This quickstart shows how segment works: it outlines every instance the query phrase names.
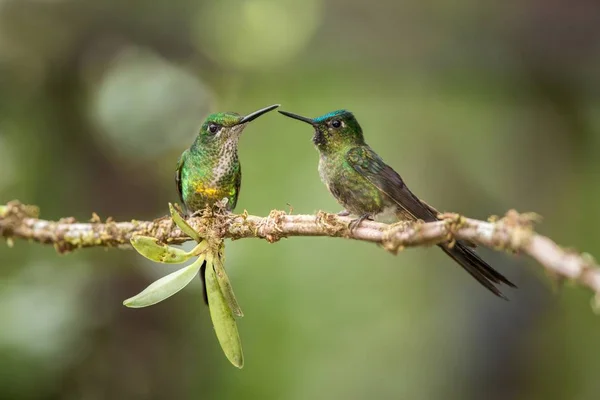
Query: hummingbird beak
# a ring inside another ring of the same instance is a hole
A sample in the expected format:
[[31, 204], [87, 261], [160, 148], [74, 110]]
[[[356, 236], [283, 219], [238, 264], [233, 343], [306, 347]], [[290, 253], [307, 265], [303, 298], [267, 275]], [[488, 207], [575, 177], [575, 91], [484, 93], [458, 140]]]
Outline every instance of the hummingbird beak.
[[256, 111], [243, 117], [238, 124], [239, 125], [252, 121], [262, 115], [279, 107], [281, 105], [277, 104], [276, 104], [269, 106]]
[[302, 121], [309, 124], [314, 126], [314, 122], [312, 119], [295, 114], [284, 111], [278, 110], [279, 113], [290, 118]]

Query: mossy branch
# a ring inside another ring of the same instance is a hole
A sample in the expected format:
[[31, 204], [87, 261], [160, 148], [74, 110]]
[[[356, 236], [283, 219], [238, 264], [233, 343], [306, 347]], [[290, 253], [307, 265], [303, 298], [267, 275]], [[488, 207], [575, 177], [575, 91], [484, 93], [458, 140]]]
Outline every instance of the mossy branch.
[[[573, 281], [592, 290], [595, 294], [595, 304], [600, 303], [600, 268], [591, 256], [562, 248], [550, 239], [536, 233], [533, 226], [539, 217], [535, 214], [510, 211], [502, 218], [493, 217], [486, 221], [475, 220], [455, 214], [441, 214], [441, 221], [428, 223], [401, 223], [390, 225], [366, 220], [352, 231], [347, 227], [353, 218], [320, 212], [315, 215], [292, 215], [283, 211], [273, 210], [266, 218], [247, 214], [205, 215], [190, 218], [186, 221], [203, 237], [216, 236], [235, 240], [245, 238], [261, 238], [273, 243], [285, 237], [304, 236], [338, 237], [376, 243], [391, 252], [396, 253], [405, 247], [428, 246], [451, 240], [468, 240], [496, 250], [527, 254], [539, 262], [552, 276]], [[0, 207], [0, 235], [11, 245], [15, 239], [25, 239], [44, 244], [52, 244], [60, 254], [81, 248], [98, 247], [131, 247], [130, 240], [135, 234], [152, 237], [163, 243], [180, 244], [191, 239], [173, 223], [171, 218], [167, 216], [151, 221], [114, 222], [109, 218], [103, 223], [95, 213], [89, 222], [82, 223], [70, 218], [53, 221], [39, 219], [37, 208], [14, 201]]]

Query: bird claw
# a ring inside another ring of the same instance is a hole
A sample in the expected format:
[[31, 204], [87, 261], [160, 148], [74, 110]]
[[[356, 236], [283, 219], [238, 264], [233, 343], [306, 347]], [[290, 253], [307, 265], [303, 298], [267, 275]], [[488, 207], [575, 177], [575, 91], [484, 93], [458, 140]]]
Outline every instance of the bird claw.
[[373, 218], [372, 215], [368, 213], [366, 213], [355, 219], [349, 223], [348, 227], [351, 233], [353, 233], [358, 226], [365, 220], [371, 220], [372, 222]]

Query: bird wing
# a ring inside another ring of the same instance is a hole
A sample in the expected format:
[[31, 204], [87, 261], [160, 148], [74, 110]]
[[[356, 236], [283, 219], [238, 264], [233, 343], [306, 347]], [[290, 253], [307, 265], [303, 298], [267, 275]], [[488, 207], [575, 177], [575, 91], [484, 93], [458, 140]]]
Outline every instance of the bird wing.
[[182, 194], [181, 177], [181, 172], [183, 164], [186, 158], [189, 151], [190, 150], [185, 150], [181, 155], [178, 160], [177, 162], [175, 174], [175, 179], [176, 187], [180, 200], [182, 204], [182, 207], [186, 207], [185, 206]]
[[346, 154], [346, 161], [352, 167], [362, 176], [397, 204], [400, 208], [410, 215], [416, 220], [422, 220], [428, 222], [437, 220], [437, 214], [434, 209], [425, 204], [416, 196], [410, 191], [398, 173], [386, 164], [383, 161], [375, 152], [368, 147], [363, 146], [350, 149]]
[[235, 192], [233, 196], [232, 195], [233, 198], [230, 210], [232, 211], [235, 209], [241, 188], [242, 173], [241, 170], [241, 162], [238, 166], [238, 171], [235, 175], [235, 183], [234, 181], [235, 188]]
[[[346, 155], [346, 161], [361, 175], [391, 199], [402, 209], [416, 219], [420, 219], [427, 222], [438, 220], [436, 210], [420, 201], [407, 187], [400, 176], [390, 167], [384, 163], [380, 157], [368, 147], [357, 147], [348, 151]], [[502, 293], [493, 284], [502, 282], [514, 287], [515, 285], [480, 258], [473, 250], [469, 249], [469, 244], [459, 240], [452, 248], [445, 243], [438, 245], [470, 274], [485, 287], [497, 295], [503, 297]]]

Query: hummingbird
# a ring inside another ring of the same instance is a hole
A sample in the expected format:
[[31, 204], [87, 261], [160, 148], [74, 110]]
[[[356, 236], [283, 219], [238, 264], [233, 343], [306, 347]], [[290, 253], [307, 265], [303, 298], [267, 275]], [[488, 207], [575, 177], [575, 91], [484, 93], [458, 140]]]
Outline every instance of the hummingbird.
[[[438, 211], [417, 197], [407, 186], [401, 176], [378, 156], [365, 141], [362, 129], [352, 112], [343, 109], [334, 111], [313, 119], [284, 111], [278, 111], [283, 115], [310, 124], [314, 129], [313, 142], [320, 155], [318, 171], [322, 180], [330, 192], [345, 209], [338, 215], [355, 215], [359, 217], [352, 222], [355, 229], [364, 219], [373, 219], [377, 216], [391, 216], [399, 220], [432, 222], [438, 220]], [[499, 297], [507, 299], [496, 286], [502, 283], [512, 287], [516, 286], [477, 255], [473, 249], [475, 245], [469, 242], [460, 240], [453, 244], [441, 242], [438, 246], [483, 286]]]
[[197, 136], [191, 147], [182, 153], [177, 163], [175, 178], [178, 194], [188, 213], [192, 214], [203, 209], [207, 206], [213, 206], [218, 201], [227, 199], [226, 207], [227, 211], [233, 211], [236, 206], [241, 186], [241, 166], [238, 156], [238, 142], [241, 134], [249, 122], [270, 111], [280, 106], [275, 104], [256, 111], [245, 116], [232, 112], [222, 112], [209, 115], [203, 123]]
[[[258, 110], [245, 116], [232, 112], [222, 112], [209, 115], [203, 123], [197, 136], [191, 147], [182, 153], [177, 163], [175, 177], [176, 185], [180, 200], [184, 205], [187, 212], [192, 215], [208, 206], [212, 207], [219, 201], [227, 199], [225, 206], [227, 211], [233, 211], [236, 206], [241, 186], [241, 166], [238, 156], [238, 141], [247, 124], [262, 115], [279, 107], [279, 103]], [[205, 281], [206, 261], [202, 266], [199, 275], [203, 282], [203, 295], [205, 303], [208, 304], [208, 300]]]

